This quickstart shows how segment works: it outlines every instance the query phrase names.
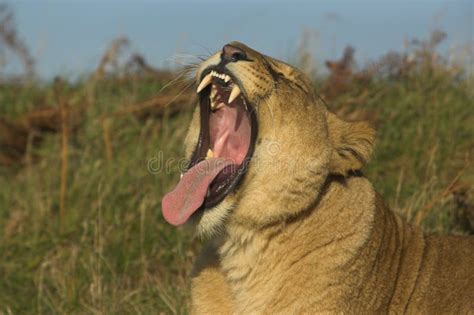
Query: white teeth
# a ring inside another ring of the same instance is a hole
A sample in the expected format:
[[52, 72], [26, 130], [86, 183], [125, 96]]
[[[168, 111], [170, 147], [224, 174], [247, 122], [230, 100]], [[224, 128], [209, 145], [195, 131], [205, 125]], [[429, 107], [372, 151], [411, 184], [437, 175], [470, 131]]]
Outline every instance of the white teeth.
[[210, 158], [214, 157], [214, 154], [212, 150], [210, 149], [208, 149], [206, 158]]
[[209, 75], [212, 77], [216, 77], [220, 79], [225, 81], [226, 83], [230, 81], [231, 81], [231, 77], [229, 75], [216, 72], [217, 71], [211, 71]]
[[200, 93], [205, 87], [211, 83], [212, 79], [212, 73], [207, 75], [203, 78], [203, 79], [199, 85], [197, 89], [197, 93]]
[[217, 93], [217, 89], [215, 85], [212, 85], [212, 87], [210, 95], [211, 100], [214, 100], [215, 96], [216, 98]]
[[213, 110], [214, 111], [219, 109], [225, 106], [225, 104], [223, 103], [216, 104], [214, 103], [212, 104], [211, 105], [211, 110]]
[[[204, 78], [198, 88], [198, 94], [205, 87], [212, 82], [212, 77], [218, 78], [224, 81], [225, 83], [232, 82], [232, 78], [226, 74], [219, 73], [213, 70]], [[215, 101], [218, 92], [216, 87], [213, 83], [210, 95], [210, 108], [214, 111], [223, 107], [226, 105], [225, 101]], [[238, 86], [234, 84], [229, 97], [227, 105], [231, 103], [240, 95], [241, 91]], [[232, 84], [229, 85], [232, 86]]]
[[228, 104], [232, 103], [240, 94], [241, 92], [240, 88], [235, 84], [234, 87], [233, 87], [228, 100]]
[[184, 175], [182, 172], [180, 175], [180, 179], [182, 179]]

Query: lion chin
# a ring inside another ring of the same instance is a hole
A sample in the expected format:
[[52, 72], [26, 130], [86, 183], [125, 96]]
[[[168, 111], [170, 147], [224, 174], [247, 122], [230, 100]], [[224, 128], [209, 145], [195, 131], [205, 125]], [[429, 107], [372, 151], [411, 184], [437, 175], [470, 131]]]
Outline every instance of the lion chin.
[[238, 42], [232, 42], [202, 63], [197, 71], [196, 82], [199, 99], [185, 142], [189, 165], [175, 189], [163, 198], [162, 207], [165, 219], [174, 226], [194, 222], [198, 234], [209, 240], [196, 262], [192, 277], [191, 312], [197, 314], [389, 313], [474, 313], [474, 237], [426, 235], [418, 228], [407, 224], [389, 209], [360, 170], [370, 159], [375, 139], [375, 130], [365, 122], [346, 122], [327, 110], [307, 77], [294, 67], [260, 53]]

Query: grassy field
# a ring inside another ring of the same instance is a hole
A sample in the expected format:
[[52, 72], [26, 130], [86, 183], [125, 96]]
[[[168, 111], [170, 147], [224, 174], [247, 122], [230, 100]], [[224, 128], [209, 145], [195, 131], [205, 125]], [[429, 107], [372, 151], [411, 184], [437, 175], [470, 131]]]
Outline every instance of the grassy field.
[[[192, 106], [181, 109], [177, 115], [169, 111], [145, 117], [134, 114], [129, 105], [152, 98], [167, 82], [156, 79], [113, 79], [83, 80], [75, 84], [26, 84], [3, 83], [0, 87], [0, 117], [14, 121], [43, 103], [60, 109], [68, 129], [44, 134], [40, 143], [29, 141], [21, 163], [2, 167], [0, 173], [0, 314], [181, 314], [187, 312], [188, 283], [187, 278], [199, 244], [189, 229], [171, 227], [163, 219], [161, 213], [161, 197], [177, 182], [177, 163], [172, 163], [170, 169], [162, 172], [150, 171], [149, 163], [162, 155], [164, 160], [182, 157], [182, 142], [190, 117]], [[354, 75], [346, 87], [327, 101], [331, 109], [350, 119], [367, 118], [378, 127], [378, 141], [375, 156], [364, 172], [393, 209], [413, 223], [435, 232], [473, 233], [470, 219], [474, 208], [470, 190], [474, 185], [474, 169], [471, 161], [474, 154], [474, 84], [465, 74], [449, 67], [429, 67], [414, 68], [409, 73], [395, 77], [374, 76], [363, 80]], [[330, 79], [316, 79], [315, 88], [324, 92]]]

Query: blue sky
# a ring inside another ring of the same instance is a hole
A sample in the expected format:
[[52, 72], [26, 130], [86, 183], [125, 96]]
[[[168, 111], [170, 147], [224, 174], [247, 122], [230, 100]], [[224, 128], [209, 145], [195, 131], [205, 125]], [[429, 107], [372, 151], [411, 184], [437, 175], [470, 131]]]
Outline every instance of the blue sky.
[[[416, 37], [425, 39], [433, 29], [441, 29], [448, 33], [449, 38], [444, 45], [445, 50], [456, 45], [474, 41], [474, 17], [473, 0], [446, 1], [432, 0], [377, 0], [285, 1], [248, 1], [127, 1], [123, 0], [81, 1], [76, 0], [52, 1], [29, 0], [25, 1], [7, 1], [14, 12], [19, 33], [33, 53], [37, 62], [37, 70], [42, 77], [49, 78], [57, 74], [71, 77], [79, 72], [83, 73], [95, 68], [107, 44], [118, 36], [127, 36], [131, 41], [130, 50], [142, 53], [151, 64], [160, 67], [176, 66], [176, 54], [202, 55], [220, 48], [228, 41], [239, 40], [258, 50], [287, 61], [295, 50], [304, 29], [311, 29], [316, 60], [321, 63], [326, 59], [338, 58], [346, 45], [351, 43], [356, 49], [357, 60], [361, 63], [391, 50], [402, 50], [404, 39]], [[12, 64], [8, 70], [13, 72], [20, 69]]]

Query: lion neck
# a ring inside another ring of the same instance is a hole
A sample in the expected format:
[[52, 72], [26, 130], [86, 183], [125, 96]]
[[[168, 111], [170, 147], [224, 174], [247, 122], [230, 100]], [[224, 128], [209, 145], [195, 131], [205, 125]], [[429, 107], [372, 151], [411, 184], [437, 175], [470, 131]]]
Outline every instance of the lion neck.
[[[348, 276], [340, 271], [345, 269], [358, 272], [346, 267], [352, 264], [357, 267], [359, 254], [373, 236], [373, 223], [375, 215], [375, 193], [368, 180], [362, 177], [345, 178], [330, 176], [313, 208], [301, 212], [298, 216], [263, 227], [250, 226], [234, 220], [229, 221], [219, 249], [221, 265], [227, 280], [234, 293], [237, 305], [247, 305], [245, 311], [252, 310], [251, 301], [255, 301], [256, 305], [267, 299], [262, 305], [271, 305], [271, 299], [285, 290], [284, 286], [290, 284], [294, 286], [297, 282], [314, 281], [312, 288], [324, 295], [331, 289], [337, 276], [343, 278]], [[314, 264], [311, 268], [315, 273], [300, 279], [298, 269], [306, 264]], [[278, 276], [285, 274], [294, 274], [296, 278], [289, 281]], [[259, 292], [253, 291], [253, 283], [264, 284], [264, 288], [258, 286]], [[275, 253], [288, 253], [276, 258]], [[313, 290], [311, 294], [319, 294]]]

